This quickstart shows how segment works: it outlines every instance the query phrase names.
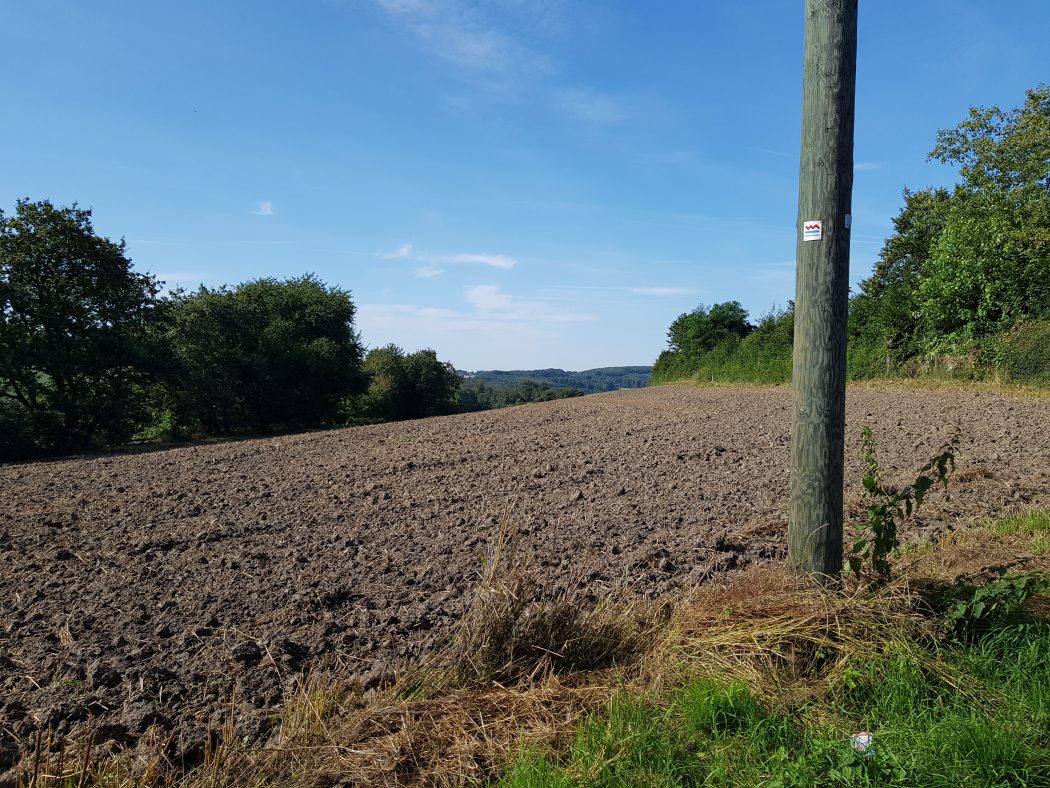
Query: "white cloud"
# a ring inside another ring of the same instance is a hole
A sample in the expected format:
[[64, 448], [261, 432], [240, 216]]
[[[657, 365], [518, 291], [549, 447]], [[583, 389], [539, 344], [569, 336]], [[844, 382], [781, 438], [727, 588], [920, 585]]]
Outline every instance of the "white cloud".
[[479, 285], [471, 287], [466, 290], [466, 298], [479, 312], [486, 313], [505, 311], [511, 308], [513, 304], [512, 299], [506, 294], [502, 292], [498, 286], [488, 285]]
[[542, 299], [517, 299], [504, 292], [498, 285], [476, 285], [465, 289], [465, 295], [468, 301], [476, 309], [475, 316], [491, 320], [520, 322], [556, 323], [590, 321], [594, 319], [593, 315], [579, 313], [563, 312], [553, 309], [547, 301]]
[[491, 333], [510, 334], [525, 333], [534, 336], [554, 336], [553, 325], [586, 322], [596, 319], [591, 314], [560, 311], [543, 299], [519, 299], [513, 297], [496, 285], [476, 285], [464, 289], [464, 296], [471, 309], [463, 310], [402, 304], [362, 304], [358, 312], [358, 322], [361, 329], [370, 335], [383, 336], [394, 328], [403, 336], [417, 337], [416, 341], [428, 341], [432, 335], [461, 333], [485, 337]]
[[444, 269], [441, 269], [434, 266], [425, 266], [416, 269], [414, 273], [417, 278], [432, 278], [444, 273]]
[[256, 209], [252, 213], [256, 215], [265, 216], [269, 216], [274, 214], [274, 211], [272, 202], [267, 200], [268, 201], [260, 201]]
[[[412, 244], [406, 244], [391, 252], [378, 254], [380, 258], [386, 260], [396, 260], [401, 259], [433, 264], [480, 264], [506, 270], [513, 268], [517, 263], [516, 258], [506, 255], [479, 253], [429, 254], [416, 253]], [[417, 275], [432, 276], [441, 272], [431, 265], [417, 270]], [[424, 274], [419, 274], [419, 270], [429, 272]]]
[[483, 254], [455, 254], [451, 255], [442, 255], [427, 257], [420, 257], [419, 259], [431, 262], [456, 263], [477, 263], [507, 270], [512, 268], [518, 263], [515, 258], [503, 255]]
[[887, 163], [884, 161], [870, 161], [866, 162], [856, 162], [854, 165], [854, 171], [865, 171], [885, 168]]
[[413, 248], [412, 244], [404, 244], [393, 252], [380, 254], [380, 258], [389, 260], [394, 259], [403, 259], [411, 257]]

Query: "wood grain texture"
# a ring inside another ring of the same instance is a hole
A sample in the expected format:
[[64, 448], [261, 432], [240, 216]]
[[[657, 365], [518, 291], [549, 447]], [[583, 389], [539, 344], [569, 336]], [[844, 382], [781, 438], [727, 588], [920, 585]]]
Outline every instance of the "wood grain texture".
[[[843, 474], [847, 317], [850, 231], [846, 221], [851, 211], [858, 0], [806, 0], [803, 107], [799, 199], [793, 377], [792, 457], [789, 524], [789, 560], [794, 571], [824, 582], [837, 579], [842, 568]], [[817, 241], [803, 241], [802, 223], [810, 219], [823, 222], [823, 238]]]

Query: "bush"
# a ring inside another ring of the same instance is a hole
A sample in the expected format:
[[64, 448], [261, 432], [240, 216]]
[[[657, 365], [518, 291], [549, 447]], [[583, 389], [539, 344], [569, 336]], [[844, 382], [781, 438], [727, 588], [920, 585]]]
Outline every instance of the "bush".
[[1050, 321], [1043, 320], [1019, 323], [1000, 339], [997, 356], [997, 365], [1010, 381], [1040, 385], [1050, 384]]

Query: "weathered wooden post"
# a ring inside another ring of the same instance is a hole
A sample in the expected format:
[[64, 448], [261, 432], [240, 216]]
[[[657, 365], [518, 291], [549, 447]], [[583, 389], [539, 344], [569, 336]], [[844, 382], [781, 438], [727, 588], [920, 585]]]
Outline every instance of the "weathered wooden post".
[[789, 532], [789, 560], [794, 571], [822, 583], [837, 582], [842, 566], [843, 473], [849, 250], [850, 238], [858, 0], [805, 0], [804, 72], [793, 365], [793, 400]]

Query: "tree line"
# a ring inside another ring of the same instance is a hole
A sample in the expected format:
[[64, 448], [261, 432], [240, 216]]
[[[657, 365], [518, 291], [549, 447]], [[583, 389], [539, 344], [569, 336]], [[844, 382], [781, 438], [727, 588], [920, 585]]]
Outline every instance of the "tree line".
[[395, 344], [366, 350], [355, 328], [355, 307], [348, 290], [328, 285], [311, 274], [283, 280], [261, 278], [236, 286], [165, 292], [155, 276], [135, 271], [123, 244], [96, 235], [88, 209], [19, 200], [10, 216], [0, 210], [0, 461], [105, 449], [137, 440], [263, 433], [428, 417], [566, 395], [542, 389], [512, 391], [510, 386], [460, 391], [461, 376], [431, 348], [407, 353]]
[[[904, 204], [869, 276], [850, 297], [848, 328], [848, 374], [851, 379], [930, 373], [988, 377], [1038, 384], [1050, 383], [1050, 86], [1028, 90], [1022, 106], [1012, 109], [974, 107], [959, 125], [939, 132], [929, 159], [958, 167], [960, 179], [952, 189], [934, 188], [904, 192]], [[669, 327], [667, 347], [653, 366], [654, 383], [694, 376], [712, 380], [783, 381], [790, 377], [794, 306], [772, 311], [753, 325], [741, 305], [735, 301], [696, 309], [677, 318]]]
[[470, 373], [464, 373], [467, 377], [490, 384], [515, 384], [526, 381], [546, 384], [554, 388], [570, 388], [589, 393], [612, 391], [624, 388], [635, 388], [648, 386], [652, 367], [644, 366], [621, 366], [596, 368], [579, 371], [568, 371], [556, 368], [528, 370], [481, 370]]

